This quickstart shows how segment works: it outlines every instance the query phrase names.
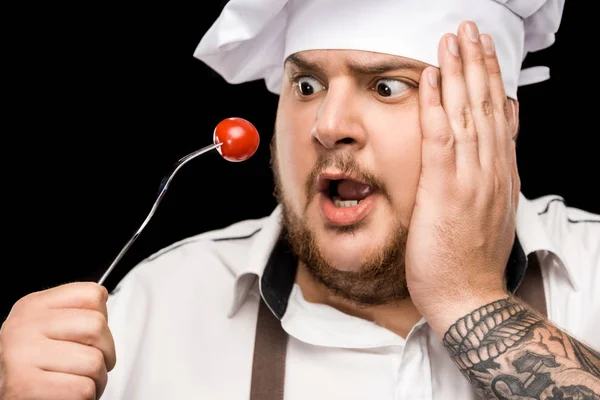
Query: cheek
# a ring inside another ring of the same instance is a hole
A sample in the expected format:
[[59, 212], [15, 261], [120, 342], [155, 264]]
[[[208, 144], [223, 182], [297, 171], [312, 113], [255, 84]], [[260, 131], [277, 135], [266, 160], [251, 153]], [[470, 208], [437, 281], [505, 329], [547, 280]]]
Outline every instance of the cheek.
[[413, 208], [421, 170], [421, 150], [422, 144], [418, 109], [396, 115], [393, 121], [388, 120], [388, 126], [396, 126], [401, 128], [386, 131], [374, 145], [375, 162], [392, 200], [394, 208], [406, 223]]
[[278, 163], [281, 188], [288, 202], [293, 202], [295, 208], [299, 209], [303, 207], [306, 195], [304, 189], [307, 178], [316, 162], [316, 154], [311, 139], [311, 130], [314, 124], [314, 114], [306, 110], [296, 107], [292, 110], [284, 101], [280, 101], [277, 115], [276, 128], [276, 145], [275, 149]]

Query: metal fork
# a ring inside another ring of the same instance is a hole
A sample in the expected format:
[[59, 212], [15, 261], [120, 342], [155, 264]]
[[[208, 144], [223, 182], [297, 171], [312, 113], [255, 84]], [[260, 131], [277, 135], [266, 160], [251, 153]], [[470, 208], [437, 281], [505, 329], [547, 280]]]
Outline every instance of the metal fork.
[[159, 193], [148, 215], [141, 225], [135, 233], [122, 249], [103, 275], [98, 282], [99, 284], [103, 284], [107, 278], [141, 233], [155, 213], [169, 186], [176, 173], [188, 162], [196, 157], [216, 148], [222, 145], [222, 143], [217, 143], [205, 147], [193, 152], [182, 158], [173, 166], [171, 172], [162, 179], [159, 189]]

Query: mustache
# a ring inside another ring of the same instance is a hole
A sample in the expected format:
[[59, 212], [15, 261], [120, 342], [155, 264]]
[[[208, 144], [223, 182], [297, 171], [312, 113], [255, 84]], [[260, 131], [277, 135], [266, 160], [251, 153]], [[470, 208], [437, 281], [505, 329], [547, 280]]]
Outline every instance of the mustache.
[[317, 183], [319, 175], [327, 168], [332, 168], [337, 169], [344, 173], [348, 174], [367, 184], [385, 196], [389, 200], [390, 198], [384, 182], [373, 173], [360, 165], [352, 154], [329, 153], [327, 154], [320, 154], [305, 183], [305, 192], [307, 196], [307, 205], [317, 192]]

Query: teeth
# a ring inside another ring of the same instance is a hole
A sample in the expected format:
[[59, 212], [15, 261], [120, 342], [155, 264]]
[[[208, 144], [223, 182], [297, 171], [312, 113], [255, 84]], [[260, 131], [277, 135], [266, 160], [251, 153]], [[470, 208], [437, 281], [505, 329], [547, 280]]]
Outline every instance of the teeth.
[[341, 198], [337, 197], [333, 197], [332, 200], [335, 206], [338, 207], [352, 207], [358, 205], [360, 202], [360, 200], [341, 200]]

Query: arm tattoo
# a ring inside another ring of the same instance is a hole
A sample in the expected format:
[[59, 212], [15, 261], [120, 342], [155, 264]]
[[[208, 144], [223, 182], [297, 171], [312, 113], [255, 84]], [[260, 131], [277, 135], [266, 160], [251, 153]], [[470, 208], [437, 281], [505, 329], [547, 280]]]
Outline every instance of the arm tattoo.
[[526, 400], [533, 399], [556, 400], [600, 400], [600, 352], [581, 343], [536, 314], [520, 301], [512, 298], [492, 302], [459, 319], [444, 336], [443, 343], [455, 363], [470, 382], [477, 392], [485, 398], [504, 400], [515, 399]]

